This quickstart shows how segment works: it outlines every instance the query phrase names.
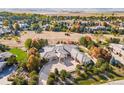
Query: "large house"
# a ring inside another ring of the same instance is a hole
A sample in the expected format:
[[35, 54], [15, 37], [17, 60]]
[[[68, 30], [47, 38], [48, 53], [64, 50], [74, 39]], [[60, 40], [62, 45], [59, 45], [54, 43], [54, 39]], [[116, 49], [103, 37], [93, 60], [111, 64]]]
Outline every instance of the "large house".
[[6, 34], [7, 33], [11, 33], [12, 31], [8, 28], [0, 28], [0, 35]]
[[115, 54], [119, 54], [120, 55], [124, 58], [124, 45], [120, 44], [110, 44], [110, 46], [108, 47], [112, 48], [112, 50]]
[[120, 44], [116, 44], [112, 43], [109, 45], [109, 49], [110, 48], [112, 52], [114, 57], [116, 58], [114, 59], [117, 59], [120, 64], [121, 62], [124, 66], [124, 45]]
[[27, 30], [29, 26], [27, 23], [19, 23], [20, 28], [24, 30]]
[[60, 45], [56, 45], [43, 47], [42, 52], [41, 50], [40, 55], [44, 58], [49, 59], [47, 60], [52, 61], [58, 59], [59, 59], [59, 62], [63, 61], [64, 63], [64, 59], [65, 60], [69, 57], [73, 58], [76, 62], [77, 61], [82, 64], [86, 64], [93, 63], [91, 59], [86, 55], [85, 54], [85, 53], [80, 52], [77, 47], [78, 46], [72, 45], [68, 45], [58, 44]]

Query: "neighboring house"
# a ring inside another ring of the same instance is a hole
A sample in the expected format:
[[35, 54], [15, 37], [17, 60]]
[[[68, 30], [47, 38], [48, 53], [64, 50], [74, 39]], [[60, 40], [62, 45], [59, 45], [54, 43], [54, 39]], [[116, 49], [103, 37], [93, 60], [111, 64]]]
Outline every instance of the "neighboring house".
[[1, 22], [0, 20], [0, 28], [2, 28], [3, 24], [2, 20]]
[[7, 33], [11, 33], [11, 30], [8, 28], [0, 28], [0, 35], [2, 35]]
[[25, 30], [28, 29], [29, 25], [26, 23], [19, 23], [20, 28]]
[[[113, 64], [115, 64], [120, 63], [124, 65], [124, 45], [119, 44], [115, 44], [113, 43], [109, 45], [109, 50], [110, 48], [113, 58], [109, 61]], [[114, 63], [114, 61], [115, 61], [115, 62]]]
[[44, 24], [46, 25], [42, 25], [41, 27], [44, 31], [47, 30], [48, 27], [49, 29], [50, 25], [51, 24]]
[[124, 23], [123, 22], [119, 24], [121, 25], [119, 26], [124, 27]]
[[91, 27], [87, 27], [86, 26], [85, 31], [90, 32], [102, 31], [105, 32], [107, 31], [108, 27], [102, 26], [95, 26]]
[[117, 54], [124, 58], [124, 45], [120, 44], [116, 44], [112, 43], [113, 44], [109, 44], [111, 45], [109, 46], [115, 54]]
[[0, 54], [0, 72], [3, 70], [6, 65], [6, 60], [10, 57], [14, 55], [9, 52], [3, 52], [1, 53]]

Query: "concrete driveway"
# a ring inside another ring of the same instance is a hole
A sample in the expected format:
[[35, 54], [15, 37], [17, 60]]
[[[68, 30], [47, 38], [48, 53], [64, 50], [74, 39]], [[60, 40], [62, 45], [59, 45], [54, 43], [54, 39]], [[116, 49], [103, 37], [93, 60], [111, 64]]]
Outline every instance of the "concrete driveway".
[[65, 69], [65, 70], [70, 72], [75, 70], [76, 66], [78, 63], [73, 60], [74, 59], [69, 58], [67, 59], [65, 60], [67, 61], [61, 62], [60, 62], [57, 60], [50, 62], [49, 62], [45, 65], [44, 66], [41, 70], [39, 74], [39, 84], [42, 85], [46, 85], [47, 79], [50, 72], [54, 72], [55, 67], [56, 68], [60, 71], [63, 69]]

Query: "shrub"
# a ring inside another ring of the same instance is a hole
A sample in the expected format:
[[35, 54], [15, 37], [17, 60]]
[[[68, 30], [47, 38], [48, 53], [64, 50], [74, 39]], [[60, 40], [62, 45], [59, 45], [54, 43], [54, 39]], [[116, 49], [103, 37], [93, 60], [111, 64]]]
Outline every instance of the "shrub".
[[20, 62], [19, 65], [19, 67], [21, 67], [25, 69], [27, 69], [26, 64], [28, 63], [26, 62]]
[[76, 67], [78, 69], [82, 69], [82, 66], [79, 64], [77, 64]]
[[28, 81], [28, 85], [37, 85], [37, 81], [31, 79]]
[[85, 37], [81, 37], [79, 41], [81, 45], [85, 45], [84, 46], [89, 48], [95, 45], [94, 41], [92, 41], [91, 37], [87, 36]]
[[76, 72], [79, 77], [81, 75], [81, 71], [78, 69], [77, 68]]
[[94, 75], [95, 74], [99, 74], [100, 72], [98, 68], [94, 67], [93, 70]]
[[12, 57], [9, 57], [7, 61], [7, 65], [12, 65], [17, 63], [16, 57], [14, 56], [10, 56]]
[[60, 73], [60, 78], [63, 80], [65, 80], [66, 76], [67, 78], [67, 74], [66, 70], [61, 70]]
[[120, 39], [118, 38], [110, 38], [110, 43], [117, 43], [117, 45], [120, 41]]
[[38, 73], [36, 71], [32, 71], [29, 75], [32, 80], [38, 81]]
[[115, 76], [111, 73], [108, 73], [107, 75], [108, 77], [113, 79], [114, 77]]
[[27, 85], [28, 84], [26, 79], [22, 78], [24, 77], [17, 77], [19, 76], [15, 77], [12, 83], [14, 85]]
[[43, 46], [48, 45], [48, 40], [46, 39], [30, 39], [30, 38], [26, 40], [25, 43], [25, 47], [29, 49], [29, 48], [33, 48], [33, 47], [39, 50], [39, 48], [40, 50]]
[[56, 67], [54, 73], [57, 75], [59, 75], [59, 72], [57, 68]]
[[87, 79], [88, 79], [88, 75], [86, 73], [82, 73], [81, 76], [82, 78]]
[[49, 85], [54, 85], [54, 80], [55, 82], [54, 78], [50, 78], [52, 77], [48, 78], [47, 83]]
[[67, 72], [66, 77], [69, 78], [71, 77], [71, 73]]
[[27, 49], [31, 48], [32, 38], [31, 40], [30, 38], [25, 41], [25, 46]]
[[50, 78], [54, 78], [55, 80], [55, 74], [51, 72], [49, 75]]

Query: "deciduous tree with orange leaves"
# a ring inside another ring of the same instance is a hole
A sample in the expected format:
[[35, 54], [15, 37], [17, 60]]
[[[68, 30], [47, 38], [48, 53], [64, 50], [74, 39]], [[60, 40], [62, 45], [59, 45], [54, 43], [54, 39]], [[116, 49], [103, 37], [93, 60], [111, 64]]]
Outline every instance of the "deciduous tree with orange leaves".
[[91, 56], [97, 58], [95, 59], [102, 58], [109, 62], [111, 58], [111, 53], [108, 51], [102, 48], [93, 46], [90, 48], [90, 52]]
[[32, 70], [38, 71], [40, 67], [40, 56], [36, 48], [31, 48], [30, 50], [29, 48], [28, 55], [28, 60], [27, 67], [29, 71], [34, 71]]

